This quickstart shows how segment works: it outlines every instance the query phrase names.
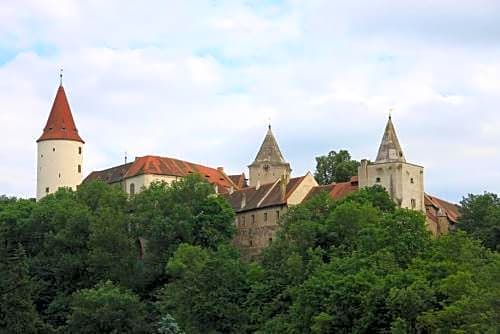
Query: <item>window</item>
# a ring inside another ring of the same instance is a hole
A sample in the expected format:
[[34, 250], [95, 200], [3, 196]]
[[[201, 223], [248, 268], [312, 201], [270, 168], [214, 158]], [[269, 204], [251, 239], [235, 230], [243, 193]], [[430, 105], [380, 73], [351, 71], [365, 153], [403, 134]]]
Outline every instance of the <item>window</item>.
[[251, 221], [253, 225], [255, 222], [255, 216], [253, 213], [251, 216]]
[[411, 199], [411, 208], [414, 209], [416, 208], [416, 200], [415, 199]]
[[79, 163], [78, 168], [78, 173], [81, 173], [81, 166]]
[[56, 149], [54, 148], [56, 147], [53, 147], [53, 151], [54, 153]]
[[130, 192], [129, 190], [130, 195], [134, 195], [135, 193], [135, 184], [133, 183], [131, 183], [129, 187]]
[[377, 183], [380, 183], [381, 182], [381, 178], [379, 177], [377, 177], [376, 180]]
[[253, 241], [251, 240], [249, 240], [249, 246], [252, 247], [253, 245]]
[[276, 218], [279, 219], [280, 217], [280, 212], [278, 209], [276, 212]]
[[411, 185], [412, 184], [414, 183], [414, 179], [412, 177], [410, 180]]
[[82, 154], [82, 147], [78, 147], [78, 154]]
[[59, 178], [61, 177], [61, 173], [58, 174]]
[[269, 242], [270, 245], [272, 243], [273, 239], [271, 236], [268, 240]]
[[246, 218], [245, 216], [242, 216], [242, 222], [243, 226], [245, 226], [245, 222]]
[[268, 217], [267, 213], [268, 212], [264, 213], [264, 221], [267, 222]]
[[49, 187], [46, 187], [45, 190], [46, 194], [50, 193], [49, 192]]

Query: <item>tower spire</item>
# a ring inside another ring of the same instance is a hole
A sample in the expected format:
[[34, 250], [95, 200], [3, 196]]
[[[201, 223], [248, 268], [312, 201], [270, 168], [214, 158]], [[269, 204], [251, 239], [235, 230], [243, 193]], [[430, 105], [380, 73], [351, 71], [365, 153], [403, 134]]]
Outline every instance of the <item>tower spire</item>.
[[380, 163], [391, 162], [406, 162], [402, 149], [397, 136], [395, 128], [393, 123], [391, 113], [389, 115], [387, 123], [382, 139], [377, 156], [376, 161]]

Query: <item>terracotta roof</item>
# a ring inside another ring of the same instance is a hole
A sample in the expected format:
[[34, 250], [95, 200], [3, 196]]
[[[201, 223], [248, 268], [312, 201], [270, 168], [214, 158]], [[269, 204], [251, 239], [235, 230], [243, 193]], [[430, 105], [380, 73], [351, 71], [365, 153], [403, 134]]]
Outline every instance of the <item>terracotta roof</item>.
[[70, 108], [64, 89], [62, 85], [60, 85], [57, 91], [50, 114], [41, 136], [37, 141], [60, 139], [78, 141], [84, 143], [78, 133]]
[[[230, 194], [224, 194], [223, 196], [228, 200], [230, 204], [236, 212], [243, 212], [259, 208], [263, 208], [272, 206], [285, 205], [287, 200], [304, 178], [305, 176], [300, 177], [291, 178], [283, 190], [281, 180], [277, 180], [276, 182], [262, 185], [259, 187], [249, 187], [238, 190]], [[244, 202], [245, 206], [242, 206], [242, 202]]]
[[118, 182], [124, 179], [144, 174], [163, 175], [183, 177], [193, 173], [199, 174], [204, 177], [209, 183], [217, 185], [219, 193], [227, 192], [230, 188], [239, 189], [227, 175], [221, 170], [185, 161], [167, 157], [152, 156], [150, 155], [136, 158], [134, 162], [100, 171], [93, 172], [83, 181], [100, 180], [110, 183]]
[[228, 176], [237, 187], [241, 189], [242, 188], [244, 188], [248, 186], [247, 181], [245, 174], [246, 173], [241, 173], [243, 174], [232, 175], [228, 175]]
[[305, 200], [309, 199], [314, 196], [322, 192], [326, 192], [334, 199], [341, 199], [345, 197], [351, 193], [356, 191], [359, 189], [358, 178], [357, 176], [353, 176], [350, 181], [346, 182], [337, 183], [333, 183], [328, 185], [324, 185], [313, 187], [307, 196]]
[[[424, 201], [426, 208], [433, 206], [437, 212], [440, 208], [443, 214], [445, 214], [448, 219], [455, 224], [460, 216], [460, 208], [458, 205], [451, 203], [430, 195], [426, 193], [424, 197]], [[426, 211], [428, 216], [436, 222], [437, 218], [428, 208]]]

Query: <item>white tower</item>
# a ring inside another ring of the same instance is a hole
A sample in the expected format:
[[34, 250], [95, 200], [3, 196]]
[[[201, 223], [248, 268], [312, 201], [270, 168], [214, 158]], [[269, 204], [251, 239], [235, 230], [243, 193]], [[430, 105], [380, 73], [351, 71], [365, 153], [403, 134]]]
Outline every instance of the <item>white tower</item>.
[[82, 175], [84, 142], [79, 135], [74, 121], [72, 115], [68, 101], [61, 81], [48, 119], [42, 134], [37, 141], [37, 201], [45, 196], [56, 191], [61, 187], [67, 187], [76, 190], [76, 187], [81, 184]]

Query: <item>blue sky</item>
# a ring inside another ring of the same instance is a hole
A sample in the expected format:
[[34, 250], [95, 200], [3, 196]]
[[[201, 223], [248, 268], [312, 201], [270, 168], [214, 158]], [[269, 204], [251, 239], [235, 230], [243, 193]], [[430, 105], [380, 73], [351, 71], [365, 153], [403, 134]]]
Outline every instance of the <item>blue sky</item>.
[[87, 144], [84, 171], [102, 169], [121, 163], [126, 150], [131, 157], [149, 154], [165, 155], [214, 166], [224, 166], [228, 172], [241, 173], [253, 159], [264, 136], [269, 118], [284, 154], [297, 176], [315, 168], [315, 156], [334, 150], [348, 149], [356, 159], [374, 159], [390, 108], [407, 160], [425, 166], [426, 191], [452, 201], [459, 201], [466, 193], [500, 192], [500, 3], [496, 1], [423, 0], [391, 1], [143, 1], [7, 0], [0, 3], [0, 133], [0, 193], [28, 197], [34, 196], [36, 177], [36, 139], [41, 133], [57, 88], [59, 68], [64, 67], [64, 83], [79, 130]]

